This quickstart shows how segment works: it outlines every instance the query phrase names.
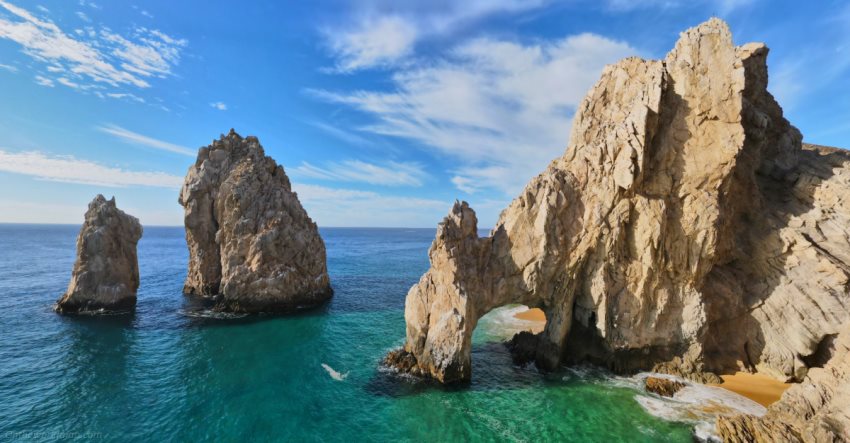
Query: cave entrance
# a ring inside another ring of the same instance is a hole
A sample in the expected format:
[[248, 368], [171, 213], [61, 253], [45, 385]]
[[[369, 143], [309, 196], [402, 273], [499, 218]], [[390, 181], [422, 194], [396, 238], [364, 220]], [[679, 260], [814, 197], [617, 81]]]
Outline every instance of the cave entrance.
[[495, 342], [504, 342], [509, 340], [519, 333], [525, 331], [537, 334], [545, 329], [547, 319], [543, 311], [538, 308], [531, 308], [525, 305], [517, 304], [509, 304], [492, 310], [480, 318], [473, 333], [472, 344], [479, 344]]

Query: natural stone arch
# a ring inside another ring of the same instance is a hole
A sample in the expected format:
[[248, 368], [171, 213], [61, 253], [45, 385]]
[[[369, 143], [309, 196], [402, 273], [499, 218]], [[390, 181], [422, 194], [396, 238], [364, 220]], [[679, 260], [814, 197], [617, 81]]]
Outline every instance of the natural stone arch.
[[[464, 203], [457, 203], [441, 225], [430, 251], [431, 268], [408, 293], [405, 312], [407, 335], [404, 351], [393, 353], [388, 360], [399, 368], [449, 382], [470, 378], [470, 336], [480, 316], [497, 306], [513, 302], [543, 308], [549, 321], [536, 346], [537, 365], [551, 369], [567, 357], [601, 363], [622, 373], [655, 368], [703, 381], [712, 377], [711, 371], [758, 370], [783, 378], [801, 379], [808, 370], [804, 357], [813, 355], [824, 337], [838, 332], [850, 318], [850, 254], [850, 206], [847, 156], [820, 148], [802, 149], [800, 132], [788, 123], [767, 88], [767, 48], [762, 44], [734, 45], [727, 24], [715, 18], [685, 32], [663, 62], [629, 58], [608, 67], [577, 109], [567, 151], [529, 184], [501, 215], [490, 238], [477, 238], [475, 213]], [[584, 348], [569, 345], [575, 337]]]

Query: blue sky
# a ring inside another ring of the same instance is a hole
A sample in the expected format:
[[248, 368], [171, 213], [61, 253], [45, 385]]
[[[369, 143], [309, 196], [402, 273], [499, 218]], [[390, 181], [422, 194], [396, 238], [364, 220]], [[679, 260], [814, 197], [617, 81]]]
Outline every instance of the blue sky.
[[538, 173], [565, 149], [575, 107], [606, 64], [631, 55], [661, 59], [683, 30], [716, 14], [729, 22], [738, 44], [761, 40], [769, 45], [770, 89], [808, 142], [850, 148], [850, 2], [829, 0], [813, 2], [753, 0], [688, 1], [668, 0], [547, 1], [543, 0], [306, 2], [140, 1], [0, 0], [0, 205], [0, 222], [80, 223], [87, 203], [98, 193], [116, 196], [119, 205], [148, 225], [182, 225], [182, 208], [176, 203], [181, 181], [197, 150], [232, 127], [243, 135], [258, 135], [268, 154], [284, 165], [303, 204], [320, 226], [382, 226], [435, 227], [456, 199], [468, 200], [478, 213], [481, 227], [492, 227], [501, 209]]

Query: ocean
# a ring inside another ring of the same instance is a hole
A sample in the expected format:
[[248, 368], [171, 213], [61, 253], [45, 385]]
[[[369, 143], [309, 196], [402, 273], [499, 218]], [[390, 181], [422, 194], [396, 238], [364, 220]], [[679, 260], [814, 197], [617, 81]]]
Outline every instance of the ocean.
[[564, 368], [551, 374], [513, 365], [502, 342], [518, 327], [511, 306], [485, 316], [475, 331], [472, 382], [460, 387], [444, 387], [396, 375], [378, 366], [387, 351], [404, 343], [404, 299], [407, 291], [428, 268], [427, 250], [436, 232], [432, 229], [381, 229], [335, 228], [320, 229], [327, 246], [329, 274], [336, 294], [325, 307], [288, 316], [219, 316], [181, 293], [188, 257], [182, 228], [147, 227], [138, 246], [141, 283], [134, 315], [95, 317], [56, 315], [51, 306], [66, 289], [75, 256], [75, 241], [79, 226], [33, 225], [0, 225], [0, 441], [50, 441], [73, 439], [100, 441], [273, 441], [324, 442], [381, 441], [449, 442], [460, 441], [691, 442], [695, 423], [686, 419], [663, 419], [651, 414], [650, 400], [633, 379], [614, 376], [592, 368]]

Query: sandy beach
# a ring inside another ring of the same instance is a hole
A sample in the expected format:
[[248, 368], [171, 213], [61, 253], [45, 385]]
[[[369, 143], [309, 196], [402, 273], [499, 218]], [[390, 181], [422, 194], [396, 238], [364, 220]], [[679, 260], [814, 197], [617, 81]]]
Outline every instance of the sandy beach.
[[539, 322], [545, 322], [546, 320], [544, 312], [538, 308], [532, 308], [515, 314], [515, 318], [523, 320]]
[[715, 386], [723, 388], [748, 398], [766, 407], [779, 400], [783, 392], [792, 385], [789, 383], [784, 383], [766, 375], [762, 374], [753, 374], [742, 372], [738, 372], [733, 375], [720, 375], [725, 382], [721, 384], [710, 384], [710, 386]]
[[[784, 391], [790, 387], [791, 383], [785, 383], [763, 374], [754, 374], [743, 372], [738, 372], [734, 374], [720, 376], [725, 381], [721, 384], [708, 384], [712, 386], [720, 387], [748, 398], [766, 407], [780, 399]], [[513, 316], [517, 319], [539, 323], [539, 327], [532, 328], [534, 333], [540, 332], [545, 326], [546, 319], [543, 310], [536, 308], [532, 308], [517, 313]]]

